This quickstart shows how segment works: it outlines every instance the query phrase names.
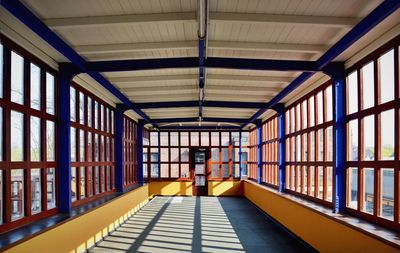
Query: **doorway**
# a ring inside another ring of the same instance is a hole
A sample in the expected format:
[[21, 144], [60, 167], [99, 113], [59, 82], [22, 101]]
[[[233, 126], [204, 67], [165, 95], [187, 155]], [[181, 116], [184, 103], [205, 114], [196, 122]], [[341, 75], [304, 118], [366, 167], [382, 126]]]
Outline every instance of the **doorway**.
[[207, 167], [209, 156], [209, 149], [205, 148], [194, 148], [190, 150], [191, 161], [190, 172], [192, 180], [192, 192], [193, 196], [208, 196], [208, 184], [207, 180], [208, 176], [208, 165]]

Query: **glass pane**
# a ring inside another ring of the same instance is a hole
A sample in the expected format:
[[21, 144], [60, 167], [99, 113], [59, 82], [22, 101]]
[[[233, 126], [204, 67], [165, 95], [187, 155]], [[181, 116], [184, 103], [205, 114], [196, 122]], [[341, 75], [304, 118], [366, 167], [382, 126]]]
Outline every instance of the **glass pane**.
[[326, 117], [325, 121], [331, 121], [333, 118], [333, 100], [332, 87], [331, 85], [327, 87], [326, 92]]
[[30, 65], [30, 77], [31, 99], [31, 108], [33, 108], [39, 110], [40, 110], [41, 94], [40, 75], [40, 68], [36, 65], [32, 63]]
[[380, 157], [381, 160], [394, 160], [395, 131], [394, 118], [394, 109], [386, 111], [385, 111], [381, 113], [380, 118]]
[[393, 49], [383, 55], [379, 58], [379, 66], [380, 88], [380, 104], [390, 101], [394, 99], [394, 76], [395, 78], [394, 69], [394, 51]]
[[212, 164], [212, 168], [211, 175], [212, 178], [219, 178], [220, 176], [220, 169], [219, 164]]
[[46, 124], [46, 143], [47, 161], [54, 161], [55, 159], [55, 131], [54, 122], [50, 121], [47, 121]]
[[77, 168], [75, 167], [71, 167], [71, 200], [72, 202], [77, 200], [77, 174], [76, 172]]
[[102, 103], [100, 106], [100, 127], [103, 132], [104, 130], [104, 106]]
[[23, 57], [12, 51], [11, 54], [11, 101], [20, 104], [24, 104], [24, 61]]
[[92, 127], [92, 99], [89, 97], [87, 97], [87, 107], [88, 113], [87, 111], [88, 116], [87, 123], [88, 121], [88, 126], [91, 127]]
[[181, 164], [181, 177], [184, 178], [188, 178], [189, 176], [189, 164]]
[[323, 161], [324, 157], [324, 142], [323, 144], [324, 133], [323, 129], [319, 129], [317, 132], [317, 160], [319, 161]]
[[158, 146], [158, 132], [151, 132], [150, 135], [150, 145], [153, 146]]
[[232, 132], [231, 135], [231, 141], [233, 146], [239, 146], [240, 144], [240, 133], [238, 132]]
[[189, 146], [189, 138], [188, 140], [189, 133], [187, 132], [181, 132], [180, 135], [180, 145], [183, 146]]
[[311, 98], [310, 96], [309, 103], [309, 121], [310, 127], [314, 126], [315, 124], [315, 109], [314, 96], [312, 96]]
[[222, 162], [229, 162], [229, 149], [227, 148], [223, 148], [221, 149], [222, 155]]
[[301, 106], [302, 114], [302, 129], [308, 128], [307, 127], [307, 117], [308, 113], [307, 108], [307, 100], [306, 100], [302, 102], [302, 108]]
[[249, 132], [242, 132], [242, 146], [246, 146], [249, 145]]
[[332, 202], [333, 184], [333, 171], [332, 167], [327, 167], [326, 170], [327, 175], [326, 176], [327, 180], [326, 191], [327, 192], [326, 196], [326, 200], [330, 202]]
[[347, 139], [348, 145], [347, 152], [348, 152], [347, 156], [349, 161], [357, 161], [358, 159], [358, 120], [353, 120], [348, 122], [347, 129], [348, 141]]
[[160, 146], [169, 146], [169, 141], [168, 132], [160, 132]]
[[178, 132], [171, 132], [170, 135], [170, 145], [173, 146], [178, 146], [179, 144], [179, 136]]
[[310, 184], [309, 194], [310, 196], [314, 196], [315, 194], [315, 168], [314, 166], [310, 166], [309, 170]]
[[85, 104], [84, 95], [81, 91], [79, 94], [79, 120], [80, 124], [84, 124], [85, 122]]
[[296, 137], [296, 161], [301, 161], [302, 154], [301, 151], [302, 153], [301, 148], [302, 150], [301, 141], [301, 137], [302, 136], [298, 135]]
[[93, 196], [93, 167], [87, 167], [87, 187], [86, 185], [88, 192], [88, 197]]
[[219, 148], [213, 148], [211, 149], [212, 157], [212, 162], [218, 162], [220, 161]]
[[353, 167], [348, 169], [348, 207], [355, 209], [359, 208], [358, 207], [358, 168], [355, 168]]
[[92, 137], [92, 133], [88, 132], [87, 137], [87, 159], [88, 161], [92, 161], [93, 157], [93, 146]]
[[171, 156], [170, 158], [171, 162], [179, 162], [179, 149], [177, 148], [171, 148], [170, 151], [170, 156]]
[[195, 164], [195, 174], [205, 174], [205, 164]]
[[95, 166], [94, 169], [94, 177], [95, 189], [94, 193], [95, 195], [100, 193], [100, 175], [99, 166]]
[[47, 209], [51, 209], [56, 207], [56, 199], [55, 180], [55, 169], [53, 168], [48, 168], [47, 171], [46, 179], [47, 181], [46, 185], [47, 189]]
[[85, 197], [85, 167], [81, 167], [79, 168], [80, 174], [80, 185], [79, 183], [80, 191], [80, 199], [84, 199]]
[[362, 108], [365, 109], [369, 108], [373, 106], [374, 106], [374, 62], [370, 62], [361, 69], [362, 77], [362, 87], [363, 101]]
[[32, 169], [31, 172], [31, 210], [32, 214], [40, 213], [41, 209], [41, 170], [39, 169]]
[[363, 148], [363, 159], [366, 160], [374, 160], [374, 148], [375, 144], [374, 139], [375, 134], [374, 121], [374, 115], [370, 115], [372, 116], [365, 117], [363, 120]]
[[318, 166], [317, 169], [317, 181], [318, 179], [317, 186], [317, 197], [321, 199], [323, 198], [323, 189], [324, 173], [323, 168], [322, 166]]
[[24, 159], [24, 115], [21, 113], [15, 111], [11, 111], [11, 125], [10, 123], [11, 129], [11, 161], [23, 161]]
[[214, 146], [219, 146], [219, 141], [220, 143], [219, 136], [219, 132], [211, 132], [211, 145]]
[[229, 164], [222, 164], [222, 176], [223, 178], [227, 178], [230, 177], [229, 168]]
[[353, 71], [347, 78], [348, 91], [347, 98], [347, 110], [348, 114], [350, 114], [358, 111], [358, 80], [357, 71]]
[[229, 146], [229, 132], [222, 132], [221, 135], [221, 146]]
[[99, 105], [97, 101], [94, 101], [94, 127], [95, 129], [99, 129]]
[[31, 145], [30, 149], [31, 161], [40, 161], [41, 159], [41, 123], [40, 118], [35, 117], [31, 115], [30, 126], [31, 130], [30, 135], [30, 145]]
[[201, 136], [201, 146], [209, 146], [209, 132], [200, 132]]
[[80, 129], [82, 130], [79, 130], [79, 135], [80, 133], [79, 140], [80, 138], [79, 143], [79, 160], [81, 161], [85, 161], [85, 134], [84, 130]]
[[181, 155], [180, 153], [181, 157], [181, 162], [189, 162], [189, 149], [187, 148], [182, 148], [180, 149]]
[[199, 144], [199, 132], [192, 132], [190, 133], [191, 139], [191, 146], [198, 146]]
[[233, 148], [232, 151], [232, 161], [235, 162], [239, 162], [239, 158], [240, 152], [239, 153], [240, 149], [238, 148]]
[[169, 177], [169, 165], [167, 164], [161, 164], [161, 168], [160, 172], [161, 174], [161, 178], [165, 178]]
[[374, 169], [372, 168], [364, 168], [363, 173], [363, 211], [369, 213], [373, 214], [374, 212]]
[[151, 148], [151, 155], [150, 153], [151, 157], [150, 158], [151, 162], [158, 162], [159, 158], [159, 152], [158, 148]]
[[70, 145], [71, 151], [70, 149], [71, 155], [71, 160], [72, 162], [76, 161], [76, 128], [71, 127], [70, 140]]
[[381, 203], [380, 210], [380, 216], [387, 219], [393, 220], [394, 218], [394, 169], [381, 168], [381, 188], [380, 205]]
[[178, 178], [179, 176], [179, 164], [175, 163], [173, 165], [172, 163], [170, 167], [171, 173], [170, 177], [173, 178]]
[[319, 124], [323, 123], [323, 117], [324, 113], [323, 108], [323, 94], [321, 90], [317, 95], [317, 124]]
[[205, 152], [195, 152], [195, 162], [197, 163], [201, 163], [199, 162], [204, 163], [205, 161]]
[[161, 155], [161, 162], [168, 162], [169, 160], [169, 149], [167, 148], [162, 148], [160, 149]]
[[298, 131], [301, 129], [301, 111], [300, 104], [297, 104], [296, 107], [296, 123], [295, 121], [296, 126], [295, 130]]
[[302, 135], [303, 149], [302, 156], [303, 156], [302, 160], [305, 161], [309, 160], [308, 159], [308, 142], [307, 133], [306, 133]]
[[315, 134], [312, 130], [309, 135], [310, 141], [310, 154], [309, 158], [310, 156], [310, 161], [315, 161]]
[[55, 80], [53, 75], [47, 72], [46, 73], [46, 112], [50, 114], [54, 115], [54, 107], [55, 89]]
[[24, 173], [23, 169], [12, 169], [11, 172], [11, 185], [10, 183], [11, 189], [11, 220], [14, 221], [24, 217]]
[[151, 166], [151, 177], [154, 178], [158, 178], [159, 176], [159, 170], [158, 163], [152, 163]]
[[333, 161], [333, 127], [331, 126], [326, 129], [326, 160], [329, 161]]

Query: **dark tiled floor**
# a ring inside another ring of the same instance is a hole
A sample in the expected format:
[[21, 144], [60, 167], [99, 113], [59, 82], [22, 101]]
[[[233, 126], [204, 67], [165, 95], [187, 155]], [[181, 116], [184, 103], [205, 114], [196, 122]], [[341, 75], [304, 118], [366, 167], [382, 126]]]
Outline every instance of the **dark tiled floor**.
[[245, 199], [241, 198], [215, 197], [156, 197], [136, 214], [131, 217], [120, 227], [96, 246], [88, 251], [93, 253], [106, 252], [228, 252], [261, 252], [265, 253], [284, 252], [309, 252], [310, 250], [305, 247], [284, 230], [272, 221]]

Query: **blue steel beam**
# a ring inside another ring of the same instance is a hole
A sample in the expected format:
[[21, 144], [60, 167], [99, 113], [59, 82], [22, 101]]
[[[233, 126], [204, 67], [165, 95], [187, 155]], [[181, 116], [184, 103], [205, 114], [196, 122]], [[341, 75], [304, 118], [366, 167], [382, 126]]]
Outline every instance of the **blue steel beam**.
[[[257, 109], [266, 107], [268, 105], [267, 103], [247, 102], [222, 101], [209, 101], [205, 100], [204, 102], [203, 100], [203, 106], [206, 107], [216, 107], [239, 108], [252, 108]], [[200, 104], [199, 103], [198, 101], [170, 101], [166, 102], [155, 102], [139, 103], [135, 103], [136, 107], [143, 109], [169, 108], [174, 107], [196, 107]]]
[[279, 191], [282, 192], [285, 190], [286, 166], [286, 153], [285, 155], [286, 150], [285, 146], [286, 142], [285, 128], [285, 109], [284, 104], [280, 103], [274, 106], [273, 109], [277, 112], [278, 116], [279, 130], [279, 162]]
[[239, 127], [231, 126], [162, 126], [157, 129], [162, 130], [217, 130], [215, 131], [222, 130], [231, 130], [238, 131], [242, 129], [238, 126]]
[[137, 160], [138, 164], [137, 169], [138, 167], [137, 174], [137, 178], [138, 184], [142, 185], [144, 183], [143, 164], [143, 132], [145, 123], [144, 120], [139, 120], [137, 126]]
[[262, 176], [263, 178], [262, 171], [263, 160], [262, 143], [262, 122], [261, 120], [257, 120], [256, 124], [257, 130], [257, 162], [258, 168], [257, 179], [257, 183], [260, 184], [262, 183]]
[[[204, 60], [204, 68], [222, 68], [229, 69], [252, 70], [258, 70], [293, 71], [317, 71], [317, 61], [282, 60], [258, 59], [228, 58], [217, 57], [209, 57]], [[108, 72], [145, 70], [171, 68], [202, 68], [199, 58], [193, 57], [182, 57], [180, 58], [168, 58], [148, 59], [126, 60], [95, 61], [89, 62], [86, 64], [88, 71]], [[198, 44], [201, 45], [201, 39]]]
[[199, 118], [202, 118], [203, 113], [203, 106], [205, 91], [205, 84], [206, 80], [205, 79], [205, 66], [204, 68], [205, 58], [206, 47], [205, 42], [206, 44], [205, 38], [199, 38], [199, 99], [198, 103], [199, 107]]
[[[239, 118], [218, 118], [209, 117], [201, 119], [204, 122], [214, 122], [233, 123], [242, 123], [246, 121], [247, 121], [247, 119]], [[154, 122], [159, 123], [171, 123], [178, 122], [176, 123], [183, 122], [197, 122], [198, 120], [198, 118], [191, 117], [193, 118], [173, 118], [153, 119]]]
[[[367, 33], [386, 18], [394, 12], [400, 7], [400, 0], [387, 0], [383, 2], [355, 26], [344, 36], [316, 61], [316, 65], [314, 71], [323, 71], [323, 68], [327, 67], [333, 60]], [[243, 127], [250, 123], [254, 122], [260, 115], [275, 104], [279, 102], [286, 96], [305, 81], [309, 79], [313, 74], [313, 72], [305, 72], [289, 84], [286, 88], [270, 101], [268, 108], [261, 109], [248, 120], [247, 124], [243, 124]]]
[[72, 65], [76, 66], [80, 71], [76, 75], [80, 73], [87, 73], [120, 100], [127, 105], [148, 122], [152, 123], [150, 118], [138, 108], [127, 98], [106, 79], [99, 73], [87, 70], [88, 63], [83, 58], [63, 40], [51, 30], [23, 4], [18, 0], [1, 0], [0, 4], [18, 19], [56, 50], [70, 60]]

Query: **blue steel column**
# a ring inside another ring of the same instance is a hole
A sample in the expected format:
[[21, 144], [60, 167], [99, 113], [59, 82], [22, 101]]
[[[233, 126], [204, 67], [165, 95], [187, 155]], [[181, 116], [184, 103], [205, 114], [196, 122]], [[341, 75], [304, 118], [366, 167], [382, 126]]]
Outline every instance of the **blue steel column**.
[[286, 141], [285, 130], [285, 109], [284, 104], [279, 103], [274, 106], [274, 110], [278, 113], [279, 135], [279, 188], [279, 192], [283, 192], [285, 189], [285, 184], [286, 174], [285, 176], [286, 168], [285, 170], [286, 164], [286, 150], [285, 145]]
[[256, 122], [257, 130], [257, 149], [258, 157], [257, 155], [258, 172], [257, 183], [260, 184], [262, 183], [262, 166], [263, 162], [262, 149], [262, 122], [261, 120], [257, 120]]
[[57, 168], [58, 176], [58, 208], [60, 213], [70, 213], [72, 209], [71, 202], [71, 149], [70, 142], [71, 136], [70, 107], [70, 84], [74, 76], [79, 73], [76, 69], [60, 63], [59, 72], [59, 77], [58, 94], [57, 98], [58, 102], [57, 106], [58, 108], [57, 136], [58, 146], [58, 170]]
[[346, 168], [345, 164], [346, 160], [346, 92], [344, 68], [344, 63], [334, 63], [336, 64], [331, 64], [325, 68], [324, 72], [329, 75], [330, 75], [333, 80], [334, 90], [333, 88], [334, 100], [334, 136], [335, 140], [334, 145], [334, 174], [335, 178], [334, 201], [334, 212], [338, 213], [344, 211], [346, 206]]
[[158, 131], [158, 178], [161, 178], [161, 160], [160, 162], [161, 158], [160, 160], [161, 156], [160, 141], [160, 131]]
[[239, 177], [241, 180], [242, 176], [242, 130], [240, 130], [239, 135]]
[[124, 111], [126, 110], [125, 106], [121, 104], [117, 104], [116, 108], [115, 117], [116, 121], [115, 138], [115, 157], [116, 165], [115, 176], [115, 180], [116, 188], [117, 192], [123, 192], [124, 190], [124, 165], [123, 132], [124, 132], [123, 117]]
[[137, 178], [138, 184], [142, 185], [144, 183], [143, 164], [143, 136], [144, 120], [139, 120], [137, 126]]

